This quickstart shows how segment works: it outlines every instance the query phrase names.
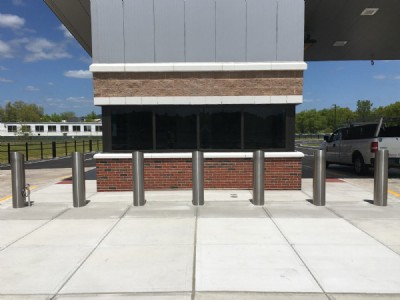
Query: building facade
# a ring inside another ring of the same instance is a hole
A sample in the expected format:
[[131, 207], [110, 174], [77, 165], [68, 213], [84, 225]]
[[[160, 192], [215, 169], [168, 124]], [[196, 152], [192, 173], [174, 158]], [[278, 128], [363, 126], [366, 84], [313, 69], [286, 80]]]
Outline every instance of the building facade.
[[[142, 149], [146, 154], [145, 174], [155, 178], [146, 180], [146, 189], [187, 188], [191, 187], [190, 151], [199, 150], [207, 152], [205, 167], [205, 188], [251, 188], [251, 152], [260, 148], [266, 151], [266, 188], [281, 189], [300, 189], [301, 154], [294, 152], [294, 137], [295, 105], [302, 103], [303, 73], [306, 67], [303, 57], [304, 1], [300, 0], [204, 0], [153, 0], [97, 0], [91, 2], [93, 61], [91, 68], [94, 78], [94, 88], [95, 104], [102, 106], [104, 129], [104, 150], [108, 154], [96, 156], [100, 190], [131, 190], [130, 156], [118, 154]], [[115, 173], [112, 169], [123, 170]]]
[[71, 136], [102, 136], [102, 126], [101, 122], [32, 122], [6, 122], [4, 123], [0, 123], [0, 136], [6, 136], [10, 137], [17, 136]]
[[145, 151], [145, 186], [150, 189], [190, 187], [191, 150], [205, 150], [205, 186], [215, 188], [250, 188], [252, 150], [265, 149], [266, 188], [283, 189], [300, 188], [302, 154], [294, 151], [295, 106], [303, 102], [303, 73], [306, 68], [305, 60], [379, 60], [399, 59], [400, 42], [396, 28], [400, 28], [399, 1], [377, 0], [367, 2], [359, 0], [129, 0], [44, 0], [84, 48], [93, 58], [94, 91], [95, 103], [103, 108], [103, 134], [105, 153], [96, 155], [99, 190], [131, 190], [131, 151], [139, 150]]
[[301, 185], [301, 154], [294, 150], [295, 106], [302, 103], [304, 60], [304, 0], [91, 0], [90, 7], [93, 63], [90, 68], [94, 79], [94, 103], [102, 107], [104, 154], [96, 154], [98, 190], [128, 190], [132, 189], [131, 152], [137, 150], [145, 151], [145, 187], [150, 189], [191, 188], [191, 150], [205, 151], [205, 188], [251, 188], [252, 164], [252, 151], [260, 149], [266, 151], [265, 163], [266, 189], [299, 189]]

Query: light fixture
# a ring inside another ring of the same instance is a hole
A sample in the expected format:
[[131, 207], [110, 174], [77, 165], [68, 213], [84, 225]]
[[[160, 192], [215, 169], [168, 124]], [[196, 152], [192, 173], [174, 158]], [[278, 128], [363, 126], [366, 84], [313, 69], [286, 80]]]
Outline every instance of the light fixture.
[[379, 9], [380, 8], [368, 8], [364, 9], [361, 13], [361, 16], [372, 16], [376, 14]]
[[349, 41], [335, 41], [333, 45], [335, 47], [341, 47], [345, 46], [348, 42]]

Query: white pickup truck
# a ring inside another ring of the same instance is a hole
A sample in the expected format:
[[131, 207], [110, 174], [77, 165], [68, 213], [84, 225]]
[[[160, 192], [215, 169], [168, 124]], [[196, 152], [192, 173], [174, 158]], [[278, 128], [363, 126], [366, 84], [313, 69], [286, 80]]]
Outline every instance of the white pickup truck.
[[382, 118], [379, 122], [360, 125], [355, 125], [338, 129], [331, 134], [324, 137], [325, 141], [321, 147], [326, 150], [326, 163], [327, 167], [331, 164], [354, 165], [354, 171], [358, 174], [364, 174], [369, 168], [374, 166], [375, 154], [378, 150], [385, 149], [389, 150], [389, 167], [400, 167], [400, 125], [394, 125], [394, 123], [385, 123]]

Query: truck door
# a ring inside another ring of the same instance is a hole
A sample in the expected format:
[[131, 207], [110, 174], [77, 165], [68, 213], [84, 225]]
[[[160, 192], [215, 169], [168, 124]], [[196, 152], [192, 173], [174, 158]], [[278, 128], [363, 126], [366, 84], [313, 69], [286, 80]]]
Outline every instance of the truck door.
[[332, 163], [339, 162], [340, 162], [340, 156], [341, 136], [341, 130], [336, 130], [331, 136], [329, 141], [326, 146], [326, 153], [327, 161]]

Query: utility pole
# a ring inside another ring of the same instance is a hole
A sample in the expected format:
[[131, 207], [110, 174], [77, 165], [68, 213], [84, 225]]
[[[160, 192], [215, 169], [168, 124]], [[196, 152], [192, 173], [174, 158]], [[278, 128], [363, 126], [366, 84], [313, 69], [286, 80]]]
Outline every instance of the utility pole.
[[335, 104], [331, 105], [334, 107], [334, 129], [338, 128], [337, 127], [337, 105]]

